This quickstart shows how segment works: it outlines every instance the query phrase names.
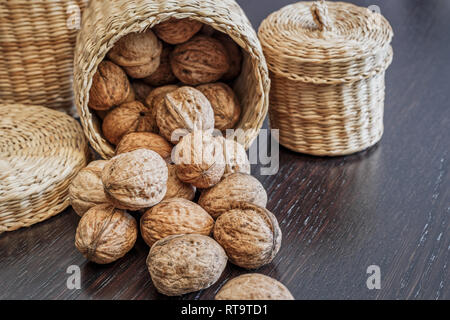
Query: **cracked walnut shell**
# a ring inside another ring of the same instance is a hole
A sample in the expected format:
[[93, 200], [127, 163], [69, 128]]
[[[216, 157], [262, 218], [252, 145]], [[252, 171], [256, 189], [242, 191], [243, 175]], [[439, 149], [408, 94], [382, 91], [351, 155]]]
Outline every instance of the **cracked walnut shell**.
[[162, 50], [162, 43], [151, 30], [139, 33], [131, 33], [123, 37], [118, 41], [114, 45], [107, 55], [110, 60], [123, 67], [126, 72], [132, 77], [137, 78], [144, 78], [152, 74], [159, 67], [160, 61], [160, 57]]
[[198, 35], [182, 45], [178, 45], [171, 54], [171, 62], [172, 70], [176, 77], [182, 82], [189, 85], [196, 85], [214, 82], [218, 81], [230, 68], [228, 53], [222, 43], [214, 38], [201, 35]]
[[159, 154], [162, 158], [166, 160], [170, 160], [173, 146], [162, 137], [154, 133], [148, 132], [134, 132], [124, 136], [121, 140], [116, 149], [116, 155], [122, 154], [140, 149], [146, 149], [154, 151]]
[[104, 61], [99, 64], [96, 72], [93, 77], [92, 84], [89, 94], [89, 99], [88, 106], [94, 110], [105, 111], [126, 101], [130, 94], [130, 83], [124, 71], [117, 65], [109, 61]]
[[99, 264], [107, 264], [115, 261], [122, 257], [133, 248], [137, 238], [138, 229], [136, 220], [130, 215], [124, 211], [116, 208], [109, 204], [104, 204], [93, 207], [83, 215], [76, 230], [75, 245], [80, 252], [89, 260]]
[[168, 172], [167, 191], [164, 200], [175, 198], [183, 198], [192, 201], [195, 197], [196, 189], [193, 185], [184, 182], [179, 179], [176, 173], [176, 166], [172, 164], [168, 164]]
[[204, 84], [196, 88], [201, 91], [210, 102], [214, 112], [215, 128], [221, 131], [234, 128], [240, 117], [241, 112], [241, 108], [237, 97], [231, 88], [227, 85], [223, 83]]
[[141, 103], [137, 101], [129, 103], [125, 103], [109, 112], [103, 121], [102, 128], [103, 134], [110, 143], [117, 145], [125, 135], [134, 132], [153, 132], [156, 128], [156, 124], [152, 114], [151, 110]]
[[168, 170], [165, 162], [160, 155], [153, 151], [145, 149], [141, 149], [119, 155], [112, 158], [105, 167], [102, 172], [102, 181], [104, 186], [105, 192], [110, 200], [117, 208], [135, 211], [146, 208], [149, 208], [159, 203], [165, 196], [167, 188]]
[[232, 279], [225, 284], [215, 296], [215, 300], [294, 300], [294, 298], [288, 289], [280, 282], [270, 277], [260, 274], [255, 273], [251, 274], [245, 274]]
[[157, 25], [153, 29], [157, 36], [165, 42], [171, 44], [180, 44], [185, 42], [192, 38], [204, 25], [200, 22], [195, 20], [187, 19], [176, 19], [172, 18]]
[[197, 89], [190, 87], [184, 86], [166, 94], [164, 98], [164, 102], [157, 105], [156, 116], [156, 121], [161, 135], [169, 141], [174, 142], [178, 138], [172, 135], [178, 130], [182, 130], [185, 133], [197, 130], [201, 130], [205, 131], [214, 129], [214, 113], [210, 103], [206, 97]]
[[142, 236], [147, 245], [152, 246], [155, 242], [168, 236], [182, 234], [199, 234], [207, 236], [211, 234], [214, 225], [214, 221], [206, 211], [198, 205], [188, 200], [180, 198], [173, 198], [162, 202], [145, 212], [140, 221], [140, 228]]
[[234, 264], [243, 268], [250, 269], [256, 269], [270, 263], [278, 252], [281, 245], [281, 231], [277, 219], [271, 212], [266, 209], [250, 203], [244, 202], [234, 202], [231, 206], [231, 210], [224, 213], [217, 219], [214, 229], [214, 238], [225, 250], [230, 261]]
[[222, 144], [219, 139], [209, 134], [202, 131], [195, 131], [182, 138], [180, 143], [175, 147], [174, 154], [174, 159], [177, 175], [181, 181], [192, 184], [198, 188], [208, 188], [213, 186], [220, 181], [224, 173], [225, 167]]
[[101, 174], [103, 169], [107, 162], [104, 160], [92, 161], [87, 167], [86, 167], [79, 171], [76, 177], [72, 181], [69, 190], [70, 203], [75, 212], [80, 216], [82, 216], [91, 208], [97, 205], [102, 204], [109, 203], [108, 199], [104, 192], [103, 184], [101, 180]]
[[188, 235], [176, 235], [167, 237], [155, 243], [151, 248], [147, 260], [147, 266], [154, 285], [159, 292], [168, 296], [177, 296], [205, 289], [217, 282], [226, 267], [227, 261], [226, 255], [222, 247], [215, 241], [211, 238], [203, 235], [190, 234]]
[[233, 203], [238, 201], [252, 203], [261, 207], [266, 207], [267, 203], [267, 194], [262, 184], [254, 177], [250, 175], [241, 173], [234, 173], [225, 178], [215, 186], [209, 189], [203, 191], [199, 199], [198, 204], [208, 212], [212, 217], [216, 219], [224, 213], [232, 209]]

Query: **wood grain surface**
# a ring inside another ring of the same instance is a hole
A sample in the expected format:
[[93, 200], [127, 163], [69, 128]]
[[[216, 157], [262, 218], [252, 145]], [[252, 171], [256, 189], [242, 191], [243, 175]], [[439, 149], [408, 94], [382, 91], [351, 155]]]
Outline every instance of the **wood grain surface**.
[[[449, 234], [450, 198], [449, 154], [450, 143], [450, 1], [444, 0], [380, 0], [360, 1], [350, 1], [363, 6], [377, 5], [392, 24], [395, 32], [394, 47], [395, 57], [386, 79], [385, 135], [381, 143], [370, 150], [353, 156], [334, 158], [321, 158], [296, 154], [281, 147], [279, 173], [274, 176], [261, 176], [261, 166], [253, 166], [252, 171], [267, 189], [269, 196], [268, 208], [278, 216], [283, 233], [282, 249], [271, 264], [257, 271], [282, 281], [297, 299], [449, 299], [450, 238]], [[0, 299], [168, 299], [155, 291], [144, 262], [149, 248], [139, 239], [134, 249], [118, 262], [105, 266], [99, 266], [85, 261], [74, 245], [74, 236], [79, 217], [70, 208], [58, 216], [30, 228], [0, 235]], [[239, 0], [255, 27], [271, 12], [294, 1], [250, 0]], [[229, 264], [218, 283], [206, 290], [184, 296], [180, 299], [211, 299], [224, 282], [246, 271]], [[82, 290], [69, 290], [65, 284], [69, 275], [65, 272], [70, 265], [77, 265], [81, 267]], [[366, 285], [367, 269], [371, 265], [379, 265], [381, 272], [381, 290], [369, 290]]]

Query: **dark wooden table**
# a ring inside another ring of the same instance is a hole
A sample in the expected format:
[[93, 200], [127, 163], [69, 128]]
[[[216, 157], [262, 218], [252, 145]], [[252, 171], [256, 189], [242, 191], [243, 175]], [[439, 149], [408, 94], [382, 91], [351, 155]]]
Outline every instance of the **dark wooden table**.
[[[385, 134], [381, 143], [370, 150], [353, 156], [328, 159], [296, 154], [282, 148], [280, 152], [280, 172], [275, 176], [261, 176], [259, 167], [254, 167], [253, 171], [267, 189], [270, 199], [268, 206], [278, 217], [284, 236], [281, 250], [273, 263], [257, 271], [276, 278], [285, 283], [297, 299], [450, 299], [449, 280], [450, 259], [449, 255], [450, 175], [450, 1], [402, 0], [391, 1], [367, 0], [354, 2], [363, 6], [377, 5], [392, 24], [395, 32], [394, 46], [395, 59], [387, 74], [385, 125]], [[154, 289], [145, 265], [148, 249], [141, 239], [125, 258], [108, 266], [99, 266], [85, 261], [74, 245], [74, 235], [79, 217], [70, 208], [58, 216], [30, 228], [0, 235], [0, 299], [167, 299]], [[293, 1], [240, 0], [255, 27], [271, 12]], [[225, 281], [246, 271], [229, 265], [218, 283], [207, 290], [187, 295], [182, 299], [211, 299]], [[70, 290], [66, 288], [67, 269], [71, 264], [81, 267], [82, 290]], [[379, 265], [381, 273], [381, 289], [369, 290], [366, 285], [367, 269], [371, 265]]]

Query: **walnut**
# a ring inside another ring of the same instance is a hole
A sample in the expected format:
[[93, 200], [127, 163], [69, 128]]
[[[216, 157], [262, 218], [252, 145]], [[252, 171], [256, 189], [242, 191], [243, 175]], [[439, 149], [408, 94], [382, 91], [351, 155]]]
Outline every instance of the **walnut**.
[[130, 215], [124, 211], [116, 208], [109, 204], [103, 204], [92, 208], [84, 214], [80, 221], [76, 231], [75, 245], [80, 252], [90, 261], [100, 264], [107, 264], [115, 261], [122, 257], [133, 248], [137, 238], [138, 230], [136, 220]]
[[123, 67], [127, 74], [134, 78], [144, 78], [152, 74], [159, 67], [160, 61], [160, 57], [162, 50], [162, 44], [151, 30], [140, 33], [131, 33], [121, 38], [107, 54], [108, 58], [117, 64]]
[[171, 58], [171, 64], [173, 72], [178, 79], [182, 82], [189, 85], [197, 85], [207, 83], [215, 82], [221, 78], [229, 70], [230, 66], [228, 54], [224, 46], [215, 38], [199, 35], [193, 38], [189, 41], [176, 47], [172, 53]]
[[140, 149], [146, 149], [154, 151], [159, 154], [162, 158], [166, 160], [170, 160], [173, 146], [162, 137], [154, 133], [146, 132], [135, 132], [125, 135], [117, 146], [115, 154], [117, 155], [133, 151]]
[[160, 64], [157, 70], [149, 76], [143, 79], [143, 81], [150, 85], [158, 87], [160, 86], [172, 84], [177, 82], [177, 79], [173, 73], [170, 63], [170, 55], [173, 49], [172, 47], [166, 46], [163, 50], [161, 55]]
[[237, 172], [243, 173], [250, 174], [251, 170], [251, 166], [245, 150], [243, 146], [234, 140], [222, 138], [221, 140], [223, 144], [224, 156], [226, 166], [225, 168], [224, 177]]
[[198, 204], [204, 208], [211, 216], [216, 219], [221, 215], [231, 209], [233, 203], [239, 201], [252, 203], [261, 207], [266, 207], [267, 203], [267, 194], [263, 186], [255, 177], [241, 173], [234, 173], [225, 178], [215, 186], [209, 189], [203, 191], [199, 199]]
[[73, 179], [69, 188], [70, 203], [75, 212], [80, 216], [84, 215], [86, 211], [95, 206], [101, 204], [109, 203], [109, 202], [104, 192], [101, 176], [102, 171], [107, 162], [108, 161], [100, 160], [91, 162], [88, 166], [79, 171], [76, 177]]
[[195, 20], [187, 19], [176, 19], [172, 18], [157, 25], [153, 29], [157, 36], [165, 42], [171, 44], [180, 44], [185, 42], [192, 38], [202, 27], [204, 25], [200, 22]]
[[149, 96], [153, 89], [153, 88], [141, 80], [135, 80], [131, 82], [132, 89], [133, 88], [134, 89], [136, 100], [140, 102], [144, 103], [146, 98]]
[[202, 130], [204, 131], [213, 130], [214, 126], [214, 113], [210, 103], [206, 97], [201, 92], [194, 88], [185, 86], [180, 88], [165, 95], [164, 102], [157, 105], [156, 114], [156, 121], [161, 135], [171, 142], [176, 142], [177, 137], [171, 135], [181, 132], [175, 132], [177, 129], [189, 132], [196, 130]]
[[234, 79], [241, 74], [242, 63], [243, 57], [241, 49], [236, 43], [233, 39], [226, 34], [222, 33], [218, 33], [213, 36], [222, 43], [226, 49], [229, 59], [230, 67], [227, 71], [222, 78], [225, 81], [230, 81]]
[[294, 298], [288, 289], [280, 282], [270, 277], [260, 274], [252, 273], [254, 274], [245, 274], [237, 277], [227, 282], [215, 296], [215, 300], [294, 300]]
[[194, 185], [199, 188], [208, 188], [218, 183], [222, 178], [225, 168], [222, 145], [219, 139], [214, 137], [208, 133], [201, 131], [195, 131], [182, 138], [180, 142], [175, 148], [173, 157], [176, 167], [177, 176], [183, 181]]
[[140, 221], [140, 228], [142, 236], [147, 245], [152, 246], [155, 242], [168, 236], [182, 234], [199, 234], [209, 236], [211, 233], [214, 225], [214, 221], [206, 211], [198, 205], [188, 200], [180, 198], [173, 198], [162, 202], [145, 212]]
[[114, 205], [119, 208], [135, 211], [142, 209], [151, 207], [159, 203], [164, 198], [167, 187], [168, 171], [166, 163], [156, 152], [145, 149], [140, 149], [113, 157], [104, 168], [102, 172], [102, 180], [106, 194]]
[[253, 204], [245, 202], [234, 202], [231, 206], [231, 210], [224, 213], [217, 218], [214, 230], [214, 237], [219, 244], [224, 248], [230, 261], [234, 264], [247, 269], [256, 269], [270, 263], [278, 252], [281, 245], [281, 232], [276, 217], [268, 210]]
[[151, 110], [151, 115], [155, 125], [154, 131], [155, 133], [159, 133], [159, 129], [157, 126], [156, 118], [157, 116], [157, 110], [159, 105], [163, 103], [164, 103], [164, 99], [167, 93], [174, 91], [180, 87], [177, 85], [165, 85], [167, 86], [162, 86], [154, 89], [146, 98], [144, 101], [144, 105]]
[[92, 85], [89, 94], [89, 101], [88, 106], [95, 110], [109, 110], [111, 107], [119, 105], [127, 99], [130, 93], [130, 83], [124, 71], [117, 65], [109, 61], [102, 61], [99, 65], [97, 70], [92, 79]]
[[184, 182], [179, 179], [176, 173], [176, 166], [172, 164], [168, 164], [168, 172], [167, 191], [164, 200], [175, 198], [183, 198], [191, 201], [195, 198], [196, 188], [192, 185]]
[[163, 86], [156, 88], [146, 97], [145, 101], [145, 105], [155, 111], [155, 115], [156, 117], [156, 112], [158, 105], [162, 104], [167, 93], [173, 92], [174, 91], [180, 87], [177, 85], [165, 85], [167, 86]]
[[227, 85], [223, 83], [214, 83], [212, 84], [207, 84], [196, 87], [197, 89], [203, 93], [210, 102], [214, 112], [215, 128], [223, 132], [227, 129], [233, 129], [240, 117], [241, 109], [238, 99], [232, 89]]
[[155, 243], [150, 250], [147, 260], [148, 269], [154, 285], [159, 292], [168, 296], [176, 296], [205, 289], [217, 282], [225, 268], [227, 263], [227, 257], [222, 247], [215, 241], [211, 238], [203, 235], [190, 234], [188, 235], [176, 235], [167, 237]]
[[138, 101], [135, 101], [130, 103], [125, 103], [109, 112], [105, 118], [102, 125], [102, 130], [105, 137], [111, 144], [117, 145], [126, 134], [134, 132], [153, 132], [156, 128], [155, 118], [154, 120], [151, 110]]

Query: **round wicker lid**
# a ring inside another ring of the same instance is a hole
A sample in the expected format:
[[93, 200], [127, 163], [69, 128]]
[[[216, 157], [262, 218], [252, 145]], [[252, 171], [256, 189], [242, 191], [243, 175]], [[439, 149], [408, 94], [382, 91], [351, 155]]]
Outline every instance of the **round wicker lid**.
[[[334, 2], [321, 0], [314, 2], [301, 2], [289, 5], [272, 14], [264, 20], [259, 29], [259, 37], [268, 61], [270, 70], [279, 74], [284, 74], [286, 70], [291, 70], [287, 77], [308, 82], [318, 82], [314, 79], [342, 79], [348, 77], [361, 77], [361, 66], [365, 73], [372, 73], [385, 68], [391, 63], [392, 53], [390, 46], [393, 36], [393, 31], [388, 21], [380, 14], [366, 8], [343, 2]], [[292, 75], [292, 64], [299, 65], [297, 75]], [[358, 70], [354, 73], [351, 72], [352, 67]]]
[[88, 146], [81, 127], [75, 119], [61, 112], [38, 106], [29, 106], [6, 104], [0, 104], [0, 233], [14, 230], [37, 223], [61, 212], [69, 205], [68, 188], [73, 177], [87, 164], [88, 154]]

